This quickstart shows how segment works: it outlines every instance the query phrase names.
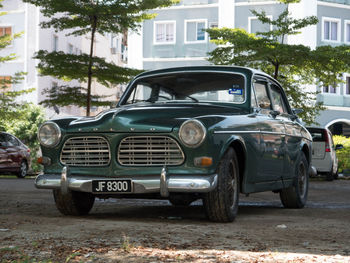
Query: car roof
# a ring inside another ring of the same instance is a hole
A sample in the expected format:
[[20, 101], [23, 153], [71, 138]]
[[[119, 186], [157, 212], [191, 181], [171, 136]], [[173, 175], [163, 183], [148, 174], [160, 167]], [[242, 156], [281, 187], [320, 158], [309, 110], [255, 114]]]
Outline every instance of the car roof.
[[136, 76], [136, 78], [141, 77], [150, 76], [156, 74], [172, 73], [188, 71], [209, 71], [226, 72], [230, 73], [231, 72], [235, 72], [246, 73], [263, 75], [264, 76], [272, 79], [273, 78], [269, 75], [259, 70], [247, 67], [235, 66], [224, 66], [212, 65], [210, 66], [193, 66], [179, 67], [175, 67], [160, 69], [152, 70], [144, 72]]

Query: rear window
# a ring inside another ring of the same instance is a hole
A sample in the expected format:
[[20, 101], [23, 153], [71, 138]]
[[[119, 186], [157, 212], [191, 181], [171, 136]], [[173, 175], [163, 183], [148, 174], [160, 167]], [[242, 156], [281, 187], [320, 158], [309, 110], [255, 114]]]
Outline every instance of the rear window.
[[326, 141], [324, 130], [320, 129], [308, 129], [312, 136], [313, 141], [316, 142], [321, 142]]

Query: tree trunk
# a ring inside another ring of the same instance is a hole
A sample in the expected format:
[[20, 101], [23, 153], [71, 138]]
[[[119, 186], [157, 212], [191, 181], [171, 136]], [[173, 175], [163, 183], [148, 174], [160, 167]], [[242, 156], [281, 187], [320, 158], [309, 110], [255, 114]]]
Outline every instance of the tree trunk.
[[279, 63], [278, 62], [273, 66], [275, 67], [274, 76], [275, 79], [278, 80], [279, 68]]
[[92, 69], [92, 61], [93, 55], [94, 41], [97, 24], [97, 18], [98, 17], [94, 16], [92, 18], [92, 25], [91, 23], [92, 28], [91, 35], [90, 52], [89, 56], [88, 75], [87, 96], [86, 112], [86, 116], [90, 116], [91, 100], [91, 92], [92, 74], [93, 74]]

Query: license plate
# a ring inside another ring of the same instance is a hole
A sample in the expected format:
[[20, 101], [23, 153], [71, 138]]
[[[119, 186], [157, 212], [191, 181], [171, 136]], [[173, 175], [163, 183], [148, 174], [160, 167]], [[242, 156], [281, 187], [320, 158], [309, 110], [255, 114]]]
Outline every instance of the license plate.
[[95, 193], [131, 193], [132, 189], [132, 184], [131, 180], [93, 180], [92, 183], [92, 192]]

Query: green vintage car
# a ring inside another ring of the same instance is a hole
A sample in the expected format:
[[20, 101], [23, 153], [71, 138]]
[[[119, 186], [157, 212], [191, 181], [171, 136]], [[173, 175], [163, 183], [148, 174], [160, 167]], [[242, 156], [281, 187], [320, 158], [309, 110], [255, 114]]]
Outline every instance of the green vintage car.
[[64, 215], [83, 215], [89, 213], [96, 198], [149, 198], [168, 199], [173, 205], [187, 205], [198, 199], [202, 199], [207, 216], [211, 221], [224, 222], [233, 221], [238, 211], [239, 193], [247, 194], [264, 191], [271, 191], [279, 193], [283, 206], [289, 208], [302, 208], [306, 203], [308, 192], [308, 180], [311, 157], [311, 136], [301, 124], [288, 102], [285, 94], [279, 83], [265, 73], [248, 68], [236, 67], [205, 66], [162, 69], [140, 74], [131, 81], [116, 108], [101, 113], [95, 117], [65, 118], [48, 121], [41, 126], [38, 134], [43, 156], [44, 172], [37, 177], [35, 183], [37, 188], [52, 189], [57, 208]]

